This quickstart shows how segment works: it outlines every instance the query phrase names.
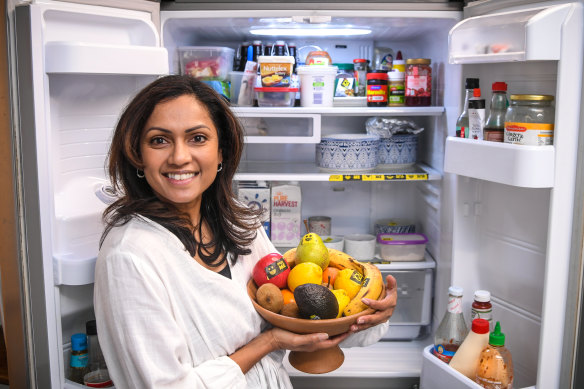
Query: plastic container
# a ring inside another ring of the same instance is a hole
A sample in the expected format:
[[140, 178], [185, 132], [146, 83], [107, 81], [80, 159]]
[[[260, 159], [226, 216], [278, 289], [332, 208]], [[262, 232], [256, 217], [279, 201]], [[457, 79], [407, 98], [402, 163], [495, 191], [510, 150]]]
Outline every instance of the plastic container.
[[398, 218], [391, 218], [389, 219], [382, 219], [376, 220], [374, 228], [376, 235], [386, 233], [395, 233], [393, 234], [402, 233], [415, 233], [415, 224], [410, 221], [410, 220]]
[[292, 74], [293, 66], [295, 62], [294, 57], [290, 56], [259, 56], [258, 61], [258, 65], [260, 73], [261, 83], [262, 87], [290, 87], [291, 82], [290, 78]]
[[255, 91], [257, 95], [258, 107], [294, 107], [295, 95], [298, 90], [297, 88], [277, 87], [256, 87]]
[[489, 336], [488, 346], [482, 351], [479, 357], [479, 364], [476, 373], [475, 382], [487, 389], [511, 389], [513, 385], [514, 372], [511, 354], [505, 346], [505, 334], [501, 332], [500, 323], [496, 321], [495, 330]]
[[324, 51], [312, 51], [310, 52], [309, 52], [306, 58], [305, 64], [307, 65], [314, 66], [314, 65], [321, 66], [329, 66], [332, 64], [332, 60], [328, 52]]
[[328, 248], [330, 248], [335, 249], [340, 251], [344, 251], [344, 240], [343, 236], [333, 235], [324, 235], [320, 237], [322, 238], [323, 244]]
[[366, 96], [367, 77], [366, 79], [368, 68], [368, 60], [361, 58], [353, 60], [354, 71], [356, 82], [355, 90], [356, 92], [356, 96]]
[[383, 71], [373, 71], [375, 72], [367, 73], [366, 77], [367, 81], [366, 93], [367, 99], [367, 107], [388, 107], [388, 76], [387, 72]]
[[389, 87], [389, 93], [388, 102], [390, 107], [399, 107], [405, 105], [405, 72], [399, 72], [395, 71], [388, 73]]
[[334, 88], [335, 80], [338, 68], [335, 66], [309, 66], [298, 66], [297, 70], [300, 80], [300, 98], [301, 106], [306, 107], [333, 107]]
[[353, 64], [349, 63], [342, 63], [333, 65], [338, 67], [338, 71], [335, 80], [334, 97], [351, 97], [355, 96], [355, 79], [353, 69]]
[[239, 95], [241, 89], [241, 85], [244, 73], [243, 71], [229, 71], [230, 91], [230, 99], [232, 105], [238, 105], [238, 101]]
[[233, 68], [233, 63], [235, 54], [235, 50], [227, 47], [199, 46], [184, 46], [178, 48], [180, 68], [181, 74], [187, 74], [199, 79], [208, 80], [214, 80], [227, 81], [229, 73]]
[[345, 253], [349, 255], [355, 259], [359, 261], [369, 261], [374, 260], [375, 250], [375, 236], [368, 234], [349, 234], [344, 236], [344, 247]]
[[380, 255], [383, 260], [394, 261], [419, 261], [424, 259], [424, 255], [428, 239], [423, 233], [406, 233], [402, 234], [388, 233], [382, 233], [377, 235], [377, 241], [380, 251]]

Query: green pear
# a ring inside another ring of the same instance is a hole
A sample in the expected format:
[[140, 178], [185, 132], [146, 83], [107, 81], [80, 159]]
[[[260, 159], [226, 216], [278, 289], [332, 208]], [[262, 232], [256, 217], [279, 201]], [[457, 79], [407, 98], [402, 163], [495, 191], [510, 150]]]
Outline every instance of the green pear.
[[329, 264], [329, 255], [327, 247], [324, 244], [320, 236], [314, 233], [309, 233], [304, 236], [297, 247], [296, 254], [296, 264], [306, 262], [311, 262], [320, 266], [323, 270], [327, 268]]

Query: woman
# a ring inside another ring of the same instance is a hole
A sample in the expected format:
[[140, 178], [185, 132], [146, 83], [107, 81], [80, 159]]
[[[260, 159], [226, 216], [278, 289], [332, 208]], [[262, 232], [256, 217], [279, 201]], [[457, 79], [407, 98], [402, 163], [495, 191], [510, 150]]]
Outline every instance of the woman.
[[255, 311], [246, 293], [246, 287], [254, 265], [261, 257], [276, 250], [261, 227], [257, 214], [236, 201], [232, 192], [232, 183], [243, 149], [243, 131], [238, 121], [221, 97], [203, 83], [187, 76], [166, 76], [155, 81], [138, 93], [123, 112], [115, 129], [109, 155], [109, 176], [121, 197], [104, 212], [106, 225], [96, 266], [94, 303], [100, 340], [112, 378], [117, 388], [291, 388], [291, 383], [282, 363], [285, 350], [311, 351], [338, 345], [347, 346], [374, 343], [385, 332], [396, 302], [395, 279], [388, 277], [388, 296], [383, 300], [370, 302], [370, 306], [380, 311], [365, 317], [347, 333], [330, 338], [325, 334], [299, 335], [268, 326]]

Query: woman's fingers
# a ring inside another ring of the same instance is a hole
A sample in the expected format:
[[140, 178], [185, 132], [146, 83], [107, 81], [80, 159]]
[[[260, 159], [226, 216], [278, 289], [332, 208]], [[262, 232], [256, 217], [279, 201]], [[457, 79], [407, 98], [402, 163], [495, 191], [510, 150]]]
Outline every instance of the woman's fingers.
[[370, 315], [365, 315], [358, 318], [355, 324], [352, 325], [350, 331], [353, 332], [357, 332], [385, 322], [391, 317], [397, 303], [397, 282], [393, 276], [389, 275], [386, 278], [387, 283], [386, 288], [387, 293], [384, 299], [379, 300], [363, 299], [362, 301], [370, 307], [377, 311]]

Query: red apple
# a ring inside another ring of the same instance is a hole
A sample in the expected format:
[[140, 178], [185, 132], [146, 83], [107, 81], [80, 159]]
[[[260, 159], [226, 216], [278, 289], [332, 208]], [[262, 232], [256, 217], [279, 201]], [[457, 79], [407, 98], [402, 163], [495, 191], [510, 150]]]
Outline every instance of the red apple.
[[266, 283], [271, 283], [277, 286], [281, 289], [286, 287], [288, 275], [290, 271], [290, 266], [280, 253], [270, 253], [261, 258], [255, 265], [252, 274], [253, 279], [258, 287]]

